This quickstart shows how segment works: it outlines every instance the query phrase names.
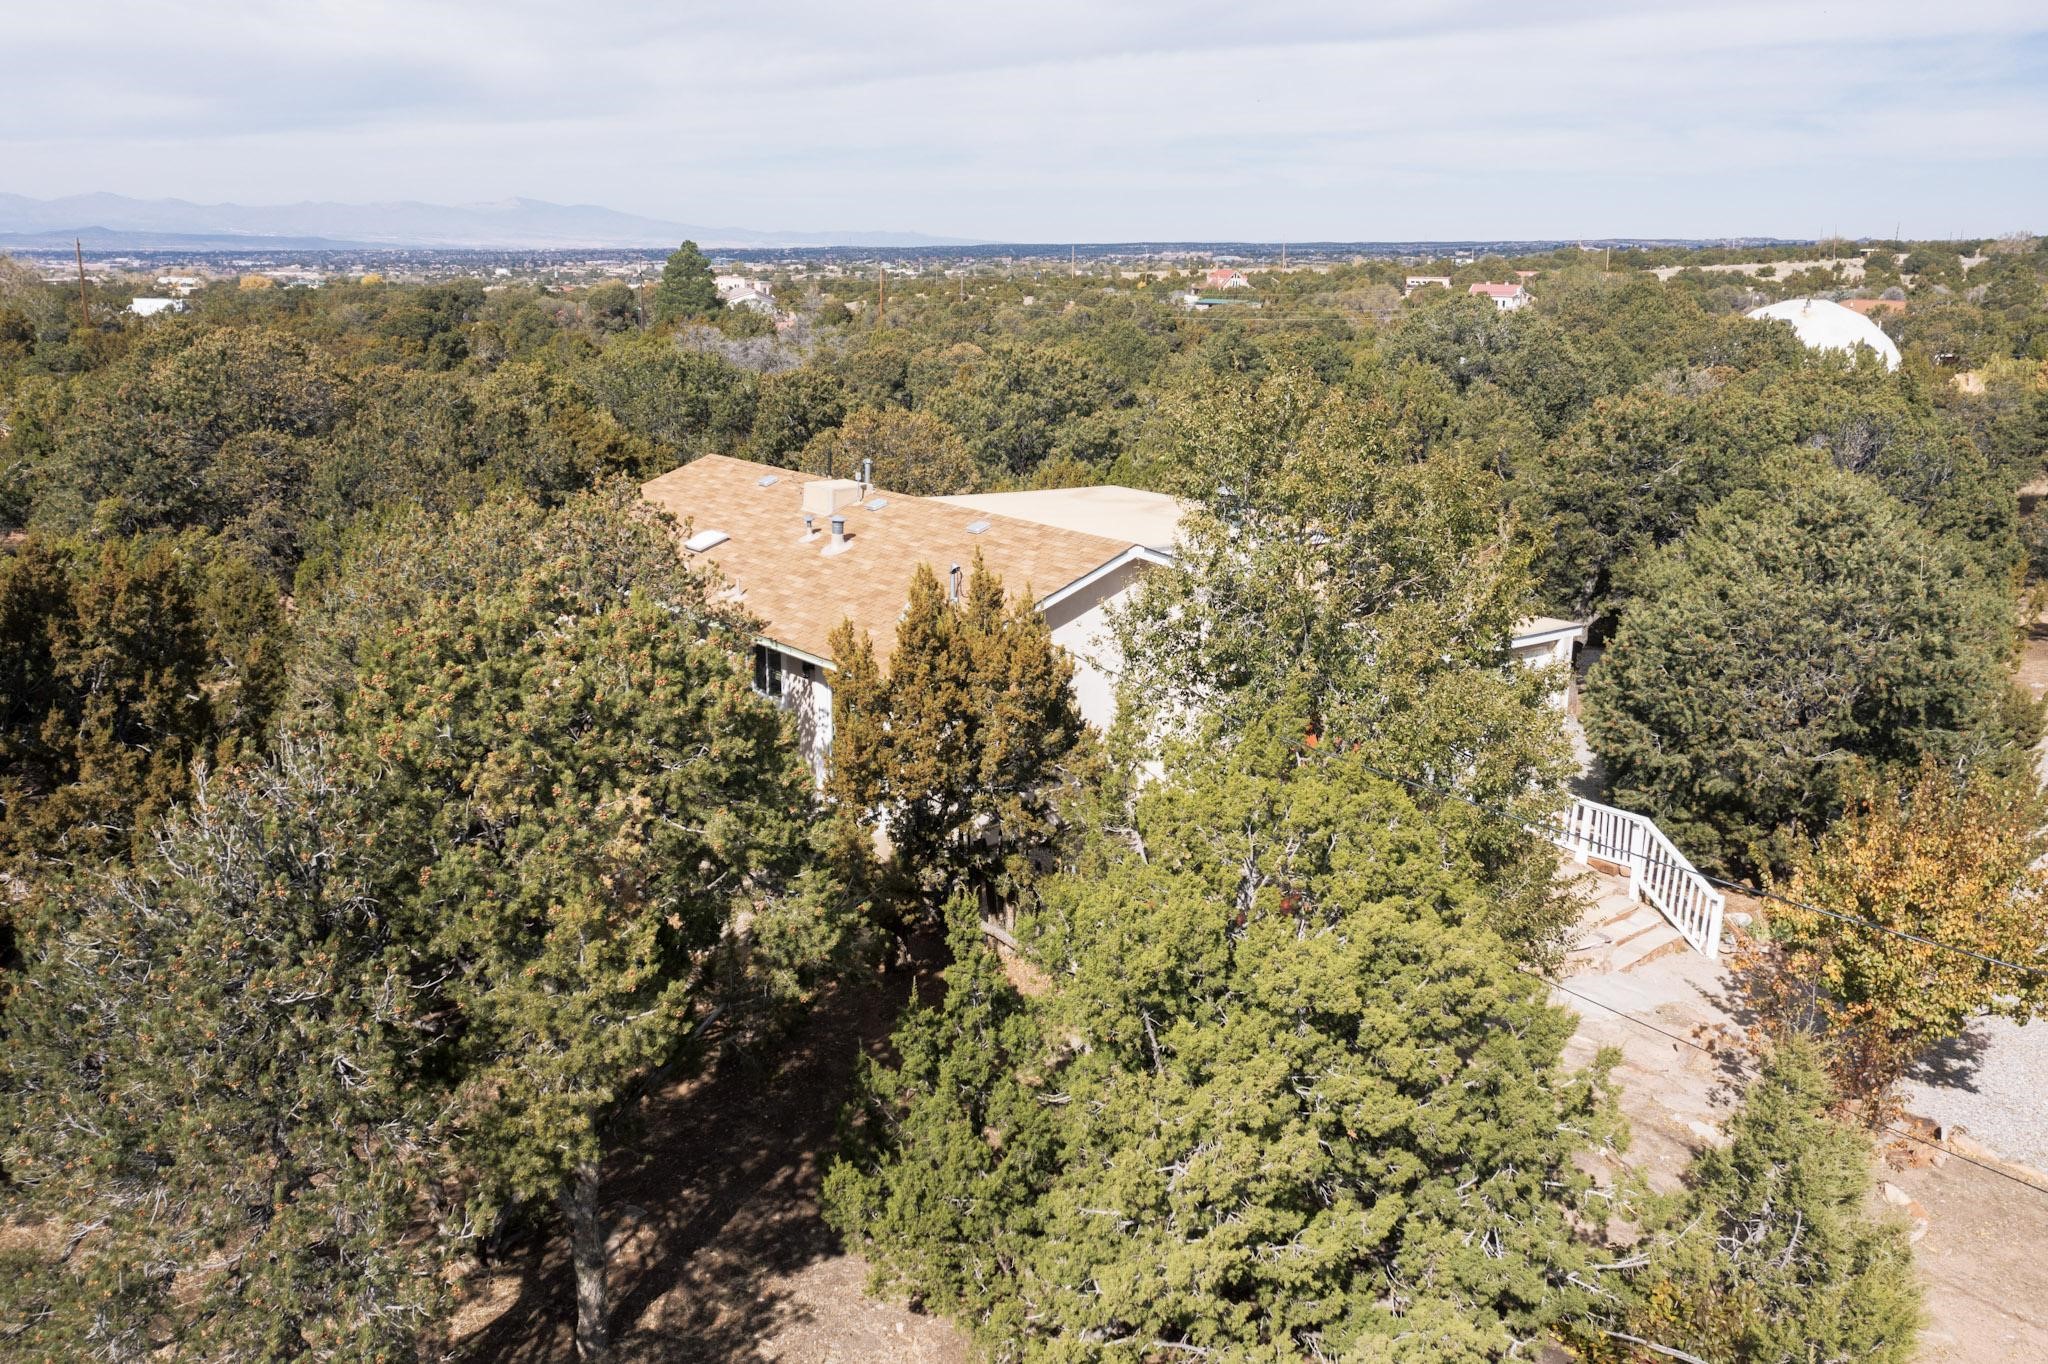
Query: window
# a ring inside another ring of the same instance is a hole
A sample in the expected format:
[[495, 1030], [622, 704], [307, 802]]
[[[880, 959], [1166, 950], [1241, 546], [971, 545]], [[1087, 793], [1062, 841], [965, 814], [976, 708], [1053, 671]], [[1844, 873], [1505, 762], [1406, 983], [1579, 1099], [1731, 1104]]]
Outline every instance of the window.
[[767, 645], [756, 644], [754, 652], [754, 686], [757, 691], [779, 703], [783, 695], [783, 654]]

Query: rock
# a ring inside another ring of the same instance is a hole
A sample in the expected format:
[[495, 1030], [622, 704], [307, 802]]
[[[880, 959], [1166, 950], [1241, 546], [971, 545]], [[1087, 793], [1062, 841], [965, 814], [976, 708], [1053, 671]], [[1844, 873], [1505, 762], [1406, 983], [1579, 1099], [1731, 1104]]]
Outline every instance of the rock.
[[1687, 1121], [1687, 1129], [1694, 1137], [1711, 1146], [1719, 1146], [1722, 1141], [1722, 1135], [1719, 1129], [1712, 1125], [1698, 1120]]
[[1913, 1205], [1913, 1201], [1905, 1191], [1896, 1185], [1888, 1182], [1880, 1182], [1876, 1189], [1888, 1205], [1903, 1209]]

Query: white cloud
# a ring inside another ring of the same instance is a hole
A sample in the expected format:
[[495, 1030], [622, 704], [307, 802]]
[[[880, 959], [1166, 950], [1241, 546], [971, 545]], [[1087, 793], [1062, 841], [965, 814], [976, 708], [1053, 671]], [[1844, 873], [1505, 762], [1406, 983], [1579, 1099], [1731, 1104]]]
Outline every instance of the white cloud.
[[1023, 239], [1233, 236], [1266, 238], [1753, 232], [1890, 231], [1990, 230], [2048, 219], [2048, 15], [2037, 3], [1820, 5], [1439, 3], [1404, 6], [1392, 17], [1352, 5], [1094, 4], [789, 3], [774, 5], [359, 0], [244, 4], [90, 1], [18, 15], [5, 34], [13, 90], [0, 189], [43, 195], [98, 189], [209, 199], [534, 197], [589, 201], [701, 222], [796, 228], [886, 227]]

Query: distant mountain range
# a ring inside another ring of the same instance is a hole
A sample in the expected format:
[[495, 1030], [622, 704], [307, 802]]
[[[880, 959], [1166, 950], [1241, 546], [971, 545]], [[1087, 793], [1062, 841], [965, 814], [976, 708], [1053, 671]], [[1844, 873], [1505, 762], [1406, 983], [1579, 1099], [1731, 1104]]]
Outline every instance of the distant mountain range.
[[886, 231], [777, 232], [670, 222], [591, 205], [562, 205], [522, 198], [482, 204], [436, 205], [412, 201], [366, 204], [307, 202], [277, 206], [203, 205], [177, 199], [142, 200], [105, 192], [42, 200], [0, 192], [0, 247], [62, 246], [79, 237], [95, 249], [305, 249], [375, 247], [542, 249], [672, 246], [687, 238], [707, 247], [876, 246], [904, 247], [969, 245], [968, 240]]

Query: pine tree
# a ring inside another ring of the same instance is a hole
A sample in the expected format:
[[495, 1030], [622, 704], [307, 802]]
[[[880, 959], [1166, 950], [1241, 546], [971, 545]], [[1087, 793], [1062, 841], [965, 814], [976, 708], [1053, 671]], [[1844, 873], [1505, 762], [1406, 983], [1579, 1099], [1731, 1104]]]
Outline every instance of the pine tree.
[[48, 910], [27, 936], [21, 973], [7, 999], [0, 1069], [8, 1214], [54, 1218], [55, 1242], [3, 1291], [27, 1337], [12, 1342], [22, 1358], [206, 1358], [369, 1361], [401, 1357], [432, 1341], [448, 1302], [443, 1272], [466, 1227], [443, 1157], [450, 1117], [429, 1073], [443, 1025], [435, 973], [422, 970], [407, 924], [371, 897], [373, 825], [318, 752], [287, 748], [272, 766], [203, 782], [136, 870], [97, 872], [52, 890]]
[[[496, 1201], [558, 1200], [570, 1228], [577, 1287], [579, 1354], [596, 1361], [609, 1352], [600, 1174], [610, 1120], [632, 1093], [684, 1054], [716, 1003], [772, 1005], [747, 960], [764, 934], [830, 947], [830, 906], [810, 870], [810, 781], [775, 709], [753, 692], [718, 622], [683, 600], [612, 596], [587, 563], [547, 559], [498, 589], [428, 603], [415, 620], [390, 625], [363, 644], [359, 689], [344, 702], [345, 751], [382, 810], [387, 892], [434, 929], [428, 951], [451, 970], [449, 993], [462, 1021], [455, 1065], [462, 1157]], [[760, 949], [783, 966], [793, 957], [778, 941]]]
[[964, 883], [1008, 894], [1026, 877], [1028, 856], [1052, 836], [1054, 806], [1085, 748], [1085, 731], [1071, 693], [1072, 663], [1051, 639], [1049, 627], [1026, 599], [1007, 601], [1001, 580], [986, 570], [977, 555], [963, 601], [951, 602], [928, 565], [917, 566], [885, 677], [876, 663], [871, 642], [844, 623], [835, 633], [834, 746], [827, 791], [844, 809], [885, 830], [900, 865], [934, 893]]
[[1719, 1364], [1901, 1364], [1915, 1356], [1920, 1301], [1903, 1227], [1873, 1221], [1865, 1209], [1871, 1187], [1871, 1155], [1866, 1140], [1825, 1115], [1833, 1096], [1812, 1049], [1795, 1042], [1776, 1049], [1730, 1124], [1728, 1146], [1705, 1151], [1694, 1163], [1687, 1188], [1652, 1235], [1646, 1265], [1630, 1273], [1625, 1334]]
[[667, 258], [660, 282], [656, 289], [652, 309], [654, 323], [658, 324], [714, 317], [724, 308], [716, 288], [710, 264], [694, 241], [686, 241]]

